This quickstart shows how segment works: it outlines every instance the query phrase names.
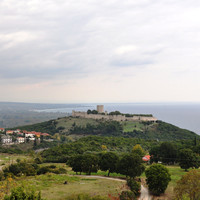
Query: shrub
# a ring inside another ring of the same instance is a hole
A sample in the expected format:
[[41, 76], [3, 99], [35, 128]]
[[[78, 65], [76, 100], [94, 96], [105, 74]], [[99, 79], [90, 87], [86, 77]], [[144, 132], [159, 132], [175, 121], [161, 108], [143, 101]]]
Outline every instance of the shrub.
[[4, 200], [42, 200], [41, 195], [40, 191], [37, 195], [36, 192], [34, 190], [28, 191], [28, 192], [23, 189], [25, 188], [21, 187], [16, 187], [18, 188], [14, 188], [9, 196], [7, 194], [4, 198]]
[[141, 184], [135, 180], [133, 179], [127, 179], [127, 184], [132, 192], [133, 192], [135, 196], [139, 196], [140, 194]]
[[164, 166], [160, 164], [154, 164], [150, 166], [145, 172], [147, 178], [146, 181], [150, 191], [154, 194], [156, 195], [160, 195], [160, 194], [164, 193], [171, 179], [170, 176], [168, 169]]
[[177, 183], [176, 188], [175, 186], [174, 190], [176, 197], [176, 199], [179, 200], [183, 199], [184, 197], [187, 198], [187, 197], [191, 199], [192, 200], [199, 200], [200, 198], [200, 172], [196, 170], [192, 169], [194, 170], [192, 170], [181, 177], [181, 178]]
[[27, 176], [32, 176], [36, 174], [36, 171], [37, 165], [25, 162], [18, 162], [20, 163], [12, 164], [3, 170], [3, 171], [6, 177], [7, 175], [8, 174], [12, 174], [16, 176], [26, 175]]
[[132, 191], [122, 191], [122, 192], [119, 197], [120, 200], [136, 200], [137, 199], [135, 195]]
[[45, 167], [40, 167], [37, 172], [38, 175], [45, 174], [48, 172], [51, 172], [50, 168], [47, 166], [43, 166]]

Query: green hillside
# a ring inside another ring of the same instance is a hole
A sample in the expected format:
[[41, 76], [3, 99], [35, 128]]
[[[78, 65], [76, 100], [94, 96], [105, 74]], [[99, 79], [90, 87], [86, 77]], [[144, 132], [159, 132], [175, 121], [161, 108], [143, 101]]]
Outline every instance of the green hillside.
[[26, 126], [16, 127], [22, 130], [33, 131], [46, 132], [52, 135], [59, 135], [65, 137], [69, 137], [73, 138], [76, 137], [80, 138], [81, 137], [90, 135], [107, 136], [116, 136], [132, 138], [137, 138], [155, 140], [164, 141], [183, 140], [194, 139], [196, 136], [197, 138], [200, 136], [189, 130], [182, 129], [178, 127], [168, 123], [160, 121], [154, 122], [137, 122], [125, 121], [121, 122], [89, 119], [81, 118], [67, 117], [62, 118], [58, 118], [58, 119], [31, 125]]

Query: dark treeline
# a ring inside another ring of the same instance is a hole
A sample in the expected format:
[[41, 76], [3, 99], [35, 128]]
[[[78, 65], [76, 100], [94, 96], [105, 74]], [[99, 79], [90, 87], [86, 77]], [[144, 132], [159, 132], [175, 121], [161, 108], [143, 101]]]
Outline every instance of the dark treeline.
[[107, 171], [109, 177], [109, 174], [115, 172], [115, 173], [119, 173], [126, 176], [126, 177], [130, 177], [134, 178], [141, 175], [145, 168], [140, 154], [134, 152], [123, 154], [119, 156], [119, 155], [113, 152], [102, 152], [97, 154], [91, 153], [82, 154], [76, 155], [69, 157], [67, 164], [72, 167], [72, 170], [77, 173], [79, 172], [81, 174], [82, 172], [86, 173], [90, 175], [93, 172], [97, 172], [99, 169], [103, 171]]
[[103, 151], [101, 150], [111, 151], [115, 152], [119, 154], [123, 153], [130, 152], [135, 145], [137, 144], [141, 144], [141, 145], [145, 150], [149, 150], [152, 145], [156, 145], [159, 143], [156, 141], [144, 140], [135, 138], [113, 137], [90, 136], [89, 136], [88, 137], [84, 137], [80, 139], [77, 141], [65, 144], [60, 145], [46, 150], [42, 152], [42, 155], [46, 162], [66, 162], [70, 156], [79, 154], [83, 154], [89, 152], [93, 152], [97, 153]]
[[123, 134], [123, 128], [121, 124], [119, 122], [115, 121], [101, 121], [98, 125], [86, 124], [86, 127], [78, 126], [74, 124], [72, 127], [70, 131], [71, 134], [79, 134], [96, 135], [100, 135], [98, 134], [109, 136], [119, 136]]
[[186, 170], [190, 168], [190, 167], [195, 168], [199, 168], [200, 164], [200, 141], [195, 138], [194, 141], [177, 143], [175, 141], [174, 143], [170, 142], [164, 142], [158, 145], [152, 146], [152, 147], [149, 152], [151, 156], [151, 162], [162, 162], [162, 163], [170, 165], [179, 164], [181, 168], [185, 169]]
[[42, 152], [42, 156], [46, 162], [66, 162], [70, 156], [87, 153], [98, 153], [104, 151], [111, 151], [120, 154], [130, 152], [135, 144], [140, 144], [145, 151], [150, 153], [153, 157], [152, 156], [154, 162], [160, 161], [164, 163], [170, 164], [177, 163], [180, 150], [185, 149], [191, 149], [192, 152], [198, 154], [200, 153], [200, 143], [198, 139], [190, 140], [184, 140], [169, 142], [160, 142], [156, 140], [146, 140], [134, 138], [113, 137], [90, 136], [81, 138], [77, 141], [53, 147]]

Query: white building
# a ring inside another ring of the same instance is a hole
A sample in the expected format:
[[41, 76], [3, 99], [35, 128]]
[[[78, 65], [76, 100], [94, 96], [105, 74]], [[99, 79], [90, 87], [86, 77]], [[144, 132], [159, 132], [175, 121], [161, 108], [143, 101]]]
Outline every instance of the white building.
[[8, 144], [12, 143], [12, 137], [7, 135], [5, 135], [1, 137], [1, 140], [2, 144]]
[[18, 143], [24, 143], [25, 142], [25, 138], [21, 137], [18, 137], [17, 140]]
[[35, 134], [28, 132], [30, 133], [25, 133], [25, 136], [26, 138], [31, 137], [29, 138], [35, 137]]

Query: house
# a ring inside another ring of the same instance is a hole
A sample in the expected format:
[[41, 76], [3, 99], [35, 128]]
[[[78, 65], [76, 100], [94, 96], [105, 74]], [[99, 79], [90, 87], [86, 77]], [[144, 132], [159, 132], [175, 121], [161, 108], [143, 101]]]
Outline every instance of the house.
[[7, 129], [6, 134], [13, 134], [15, 132], [12, 130], [8, 130]]
[[51, 136], [47, 133], [43, 133], [40, 135], [47, 136]]
[[0, 128], [0, 132], [4, 132], [6, 130], [4, 128]]
[[22, 131], [19, 129], [15, 130], [13, 132], [18, 134], [19, 133]]
[[150, 157], [152, 156], [148, 155], [146, 155], [141, 159], [146, 162], [150, 162]]
[[34, 132], [35, 136], [37, 136], [39, 138], [40, 137], [42, 133], [40, 132]]
[[12, 143], [12, 137], [7, 135], [5, 135], [1, 137], [1, 140], [2, 144], [8, 144]]
[[18, 137], [16, 138], [18, 143], [24, 143], [25, 142], [25, 138], [23, 137]]
[[30, 137], [28, 138], [30, 141], [34, 141], [35, 139], [35, 137]]
[[25, 137], [34, 137], [36, 135], [34, 133], [30, 132], [26, 132], [25, 135]]

